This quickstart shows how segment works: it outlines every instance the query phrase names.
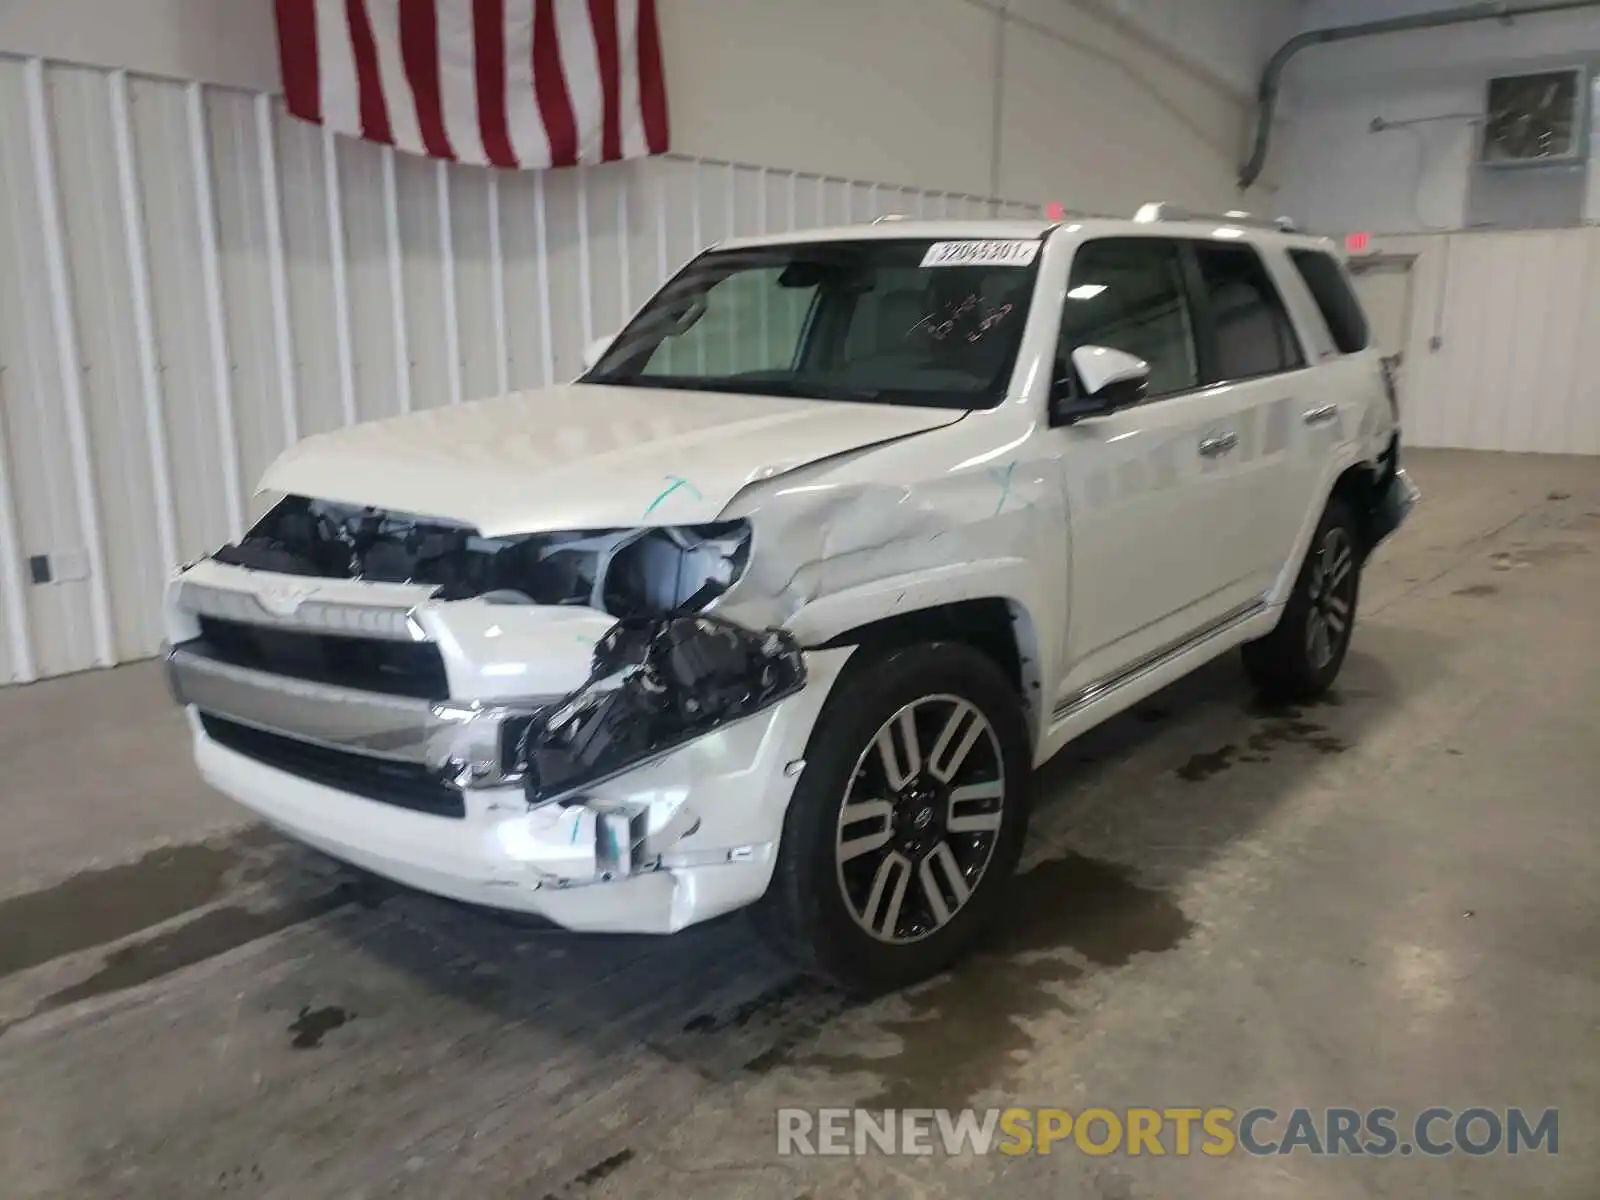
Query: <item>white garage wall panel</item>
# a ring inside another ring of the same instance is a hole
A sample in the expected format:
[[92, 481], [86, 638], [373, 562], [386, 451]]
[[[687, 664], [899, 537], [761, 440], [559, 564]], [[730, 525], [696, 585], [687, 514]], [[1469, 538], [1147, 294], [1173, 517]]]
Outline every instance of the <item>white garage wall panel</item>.
[[1405, 353], [1402, 396], [1407, 441], [1414, 445], [1544, 453], [1600, 454], [1600, 229], [1588, 227], [1567, 230], [1464, 234], [1422, 239], [1385, 239], [1384, 250], [1416, 252], [1410, 334]]
[[[699, 249], [725, 236], [866, 219], [890, 211], [936, 216], [1022, 215], [1033, 205], [700, 159], [677, 158], [546, 173], [498, 173], [406, 157], [290, 119], [263, 94], [26, 59], [0, 58], [0, 683], [24, 681], [151, 655], [159, 648], [161, 588], [172, 567], [233, 537], [258, 511], [250, 493], [267, 463], [297, 438], [350, 423], [572, 378], [592, 337], [615, 330], [666, 276]], [[28, 559], [48, 555], [53, 581], [32, 583]]]

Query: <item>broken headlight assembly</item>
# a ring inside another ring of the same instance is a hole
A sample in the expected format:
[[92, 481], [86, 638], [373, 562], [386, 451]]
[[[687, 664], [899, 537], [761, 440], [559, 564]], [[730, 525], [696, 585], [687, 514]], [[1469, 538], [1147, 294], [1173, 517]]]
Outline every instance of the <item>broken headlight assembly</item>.
[[581, 688], [531, 717], [517, 742], [517, 762], [530, 804], [543, 804], [622, 773], [731, 722], [753, 715], [799, 690], [806, 682], [803, 655], [791, 634], [777, 629], [754, 631], [716, 616], [700, 614], [620, 620], [596, 646], [590, 678]]
[[735, 583], [749, 560], [751, 531], [745, 520], [700, 525], [561, 532], [487, 538], [468, 526], [410, 514], [290, 496], [279, 502], [244, 538], [215, 552], [215, 560], [252, 569], [316, 577], [433, 585], [438, 600], [482, 598], [504, 603], [586, 606], [624, 618], [701, 610]]

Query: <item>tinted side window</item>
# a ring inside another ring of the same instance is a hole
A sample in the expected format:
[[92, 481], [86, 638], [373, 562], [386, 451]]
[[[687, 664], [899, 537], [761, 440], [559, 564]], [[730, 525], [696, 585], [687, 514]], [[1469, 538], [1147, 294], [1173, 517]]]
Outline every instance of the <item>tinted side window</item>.
[[1290, 257], [1323, 315], [1337, 348], [1341, 353], [1350, 354], [1366, 349], [1369, 343], [1369, 327], [1363, 311], [1343, 270], [1332, 256], [1321, 252], [1306, 250], [1290, 251]]
[[1257, 252], [1249, 246], [1196, 244], [1196, 256], [1213, 317], [1217, 358], [1216, 371], [1219, 380], [1243, 380], [1296, 369], [1305, 366], [1304, 354], [1281, 299]]
[[1121, 350], [1145, 360], [1152, 367], [1148, 393], [1152, 398], [1197, 388], [1199, 376], [1195, 337], [1186, 294], [1181, 253], [1176, 243], [1150, 238], [1122, 238], [1088, 242], [1078, 250], [1073, 265], [1058, 344], [1058, 379], [1068, 376], [1071, 352], [1081, 345], [1097, 345]]

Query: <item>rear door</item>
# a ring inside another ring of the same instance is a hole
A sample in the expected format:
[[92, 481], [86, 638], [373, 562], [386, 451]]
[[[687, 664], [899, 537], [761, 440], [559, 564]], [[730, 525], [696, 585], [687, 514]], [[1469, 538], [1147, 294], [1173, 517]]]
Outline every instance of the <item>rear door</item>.
[[1239, 594], [1256, 598], [1271, 590], [1287, 559], [1316, 484], [1307, 472], [1319, 470], [1327, 455], [1308, 453], [1308, 446], [1339, 425], [1341, 415], [1317, 386], [1318, 372], [1309, 368], [1310, 358], [1261, 251], [1246, 241], [1225, 238], [1192, 243], [1193, 261], [1209, 347], [1206, 379], [1217, 395], [1238, 442], [1227, 456], [1227, 476], [1231, 485], [1213, 513], [1224, 532], [1225, 573]]
[[[1314, 377], [1297, 389], [1290, 430], [1292, 466], [1272, 504], [1277, 517], [1269, 524], [1268, 537], [1285, 546], [1283, 554], [1291, 557], [1321, 513], [1334, 463], [1348, 458], [1346, 446], [1359, 445], [1362, 457], [1373, 457], [1385, 450], [1398, 415], [1384, 361], [1379, 324], [1364, 311], [1346, 269], [1334, 255], [1316, 246], [1292, 246], [1272, 255], [1271, 265], [1307, 339], [1313, 343], [1318, 364]], [[1394, 311], [1379, 319], [1394, 321]]]
[[1214, 373], [1211, 324], [1192, 250], [1186, 242], [1157, 235], [1095, 239], [1078, 247], [1068, 284], [1056, 354], [1056, 378], [1070, 378], [1072, 350], [1085, 345], [1107, 346], [1139, 356], [1151, 366], [1150, 392], [1144, 404], [1050, 431], [1059, 444], [1062, 481], [1071, 513], [1070, 605], [1067, 659], [1057, 709], [1236, 613], [1253, 599], [1255, 557], [1248, 547], [1252, 506], [1240, 468], [1250, 433], [1240, 424], [1241, 389], [1206, 386]]

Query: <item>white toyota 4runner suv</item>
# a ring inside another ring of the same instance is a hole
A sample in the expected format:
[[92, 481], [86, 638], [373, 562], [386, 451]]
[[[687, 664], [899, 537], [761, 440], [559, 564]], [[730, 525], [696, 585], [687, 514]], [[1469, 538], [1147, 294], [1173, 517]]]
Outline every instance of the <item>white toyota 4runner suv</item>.
[[1254, 682], [1279, 698], [1310, 698], [1330, 686], [1350, 644], [1362, 564], [1417, 497], [1399, 468], [1395, 393], [1333, 246], [1234, 214], [1210, 218], [1150, 205], [1133, 220], [880, 223], [724, 242], [691, 261], [605, 346], [576, 383], [356, 426], [303, 440], [269, 468], [261, 487], [282, 497], [247, 535], [177, 574], [168, 601], [169, 672], [205, 779], [291, 835], [359, 867], [459, 901], [538, 914], [572, 930], [668, 933], [748, 905], [774, 946], [810, 970], [858, 991], [890, 988], [940, 971], [996, 916], [1025, 838], [1031, 771], [1081, 733], [1236, 645]]

